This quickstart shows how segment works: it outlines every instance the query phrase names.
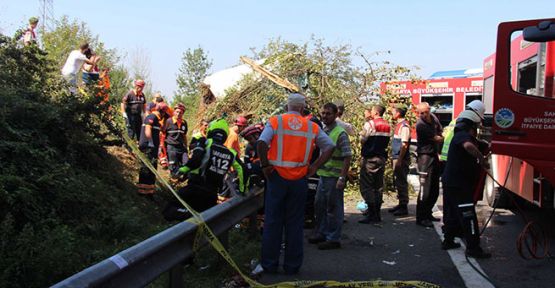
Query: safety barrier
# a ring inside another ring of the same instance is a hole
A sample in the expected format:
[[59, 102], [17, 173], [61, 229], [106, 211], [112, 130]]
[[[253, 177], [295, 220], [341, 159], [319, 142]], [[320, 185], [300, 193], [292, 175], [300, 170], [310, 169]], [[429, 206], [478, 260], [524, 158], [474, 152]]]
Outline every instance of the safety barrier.
[[[196, 237], [199, 226], [192, 221], [185, 221], [169, 228], [152, 237], [90, 267], [56, 284], [51, 287], [143, 287], [152, 282], [165, 272], [170, 272], [169, 287], [184, 287], [184, 272], [182, 262], [193, 255], [194, 248], [203, 246], [207, 244], [205, 237]], [[214, 233], [226, 247], [228, 230], [246, 217], [250, 217], [250, 233], [256, 233], [256, 214], [263, 204], [263, 188], [254, 187], [246, 197], [237, 196], [202, 213], [202, 217]]]

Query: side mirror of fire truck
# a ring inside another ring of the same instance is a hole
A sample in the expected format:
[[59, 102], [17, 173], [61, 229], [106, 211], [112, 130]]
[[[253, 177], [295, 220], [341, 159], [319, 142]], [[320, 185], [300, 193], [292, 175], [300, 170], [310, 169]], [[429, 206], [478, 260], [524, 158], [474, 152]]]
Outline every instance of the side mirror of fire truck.
[[523, 36], [524, 40], [531, 42], [546, 42], [555, 40], [555, 23], [548, 21], [541, 21], [537, 26], [533, 26], [527, 27], [523, 29]]

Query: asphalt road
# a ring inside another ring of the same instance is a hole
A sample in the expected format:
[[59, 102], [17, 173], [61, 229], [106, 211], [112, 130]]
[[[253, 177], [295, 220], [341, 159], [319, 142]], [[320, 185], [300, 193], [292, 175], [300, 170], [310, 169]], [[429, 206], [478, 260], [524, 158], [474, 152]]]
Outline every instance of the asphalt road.
[[[446, 251], [440, 249], [441, 238], [433, 228], [426, 228], [415, 225], [415, 199], [411, 199], [409, 217], [395, 218], [385, 210], [395, 204], [395, 199], [388, 198], [382, 209], [383, 225], [367, 225], [356, 223], [360, 216], [357, 211], [350, 208], [346, 209], [346, 222], [343, 227], [342, 249], [322, 251], [305, 241], [305, 260], [299, 274], [291, 276], [282, 274], [263, 274], [259, 281], [268, 284], [286, 281], [303, 280], [368, 281], [373, 280], [419, 280], [439, 285], [443, 287], [467, 287], [454, 262]], [[520, 257], [516, 247], [516, 240], [525, 225], [519, 210], [498, 209], [482, 237], [482, 246], [493, 253], [492, 259], [479, 260], [478, 263], [496, 287], [555, 287], [555, 259], [525, 260]], [[552, 248], [555, 244], [552, 228], [555, 217], [552, 213], [545, 213], [529, 207], [523, 210], [527, 218], [538, 220], [539, 225], [543, 225]], [[488, 285], [487, 281], [472, 270], [464, 260], [462, 264], [470, 271], [476, 288]], [[482, 226], [493, 209], [480, 202], [477, 211]], [[438, 207], [441, 211], [441, 197], [438, 201]], [[305, 236], [309, 236], [310, 231], [305, 229]], [[347, 207], [354, 207], [351, 202]]]

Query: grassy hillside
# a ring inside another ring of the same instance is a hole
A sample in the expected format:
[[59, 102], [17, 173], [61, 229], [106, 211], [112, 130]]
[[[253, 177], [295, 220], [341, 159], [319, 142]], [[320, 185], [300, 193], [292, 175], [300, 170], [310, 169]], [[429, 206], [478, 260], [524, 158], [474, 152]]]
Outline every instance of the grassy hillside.
[[70, 95], [59, 74], [58, 67], [48, 61], [45, 53], [36, 47], [21, 47], [13, 39], [0, 35], [0, 256], [0, 287], [43, 287], [55, 283], [88, 266], [160, 231], [166, 226], [153, 203], [135, 194], [133, 182], [134, 160], [121, 161], [126, 154], [121, 148], [107, 148], [106, 144], [120, 137], [111, 132], [108, 106], [99, 104], [100, 98]]

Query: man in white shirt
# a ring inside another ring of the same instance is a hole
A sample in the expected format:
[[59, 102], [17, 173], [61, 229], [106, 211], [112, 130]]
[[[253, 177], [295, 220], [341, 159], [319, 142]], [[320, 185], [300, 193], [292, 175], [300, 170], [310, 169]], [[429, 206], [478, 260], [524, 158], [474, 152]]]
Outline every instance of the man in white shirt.
[[80, 46], [78, 50], [73, 50], [69, 55], [61, 71], [63, 77], [72, 85], [74, 89], [77, 85], [77, 80], [76, 76], [79, 71], [84, 63], [86, 63], [91, 65], [95, 65], [100, 59], [100, 57], [95, 58], [94, 61], [89, 60], [85, 55], [85, 51], [90, 48], [88, 43], [85, 43]]

